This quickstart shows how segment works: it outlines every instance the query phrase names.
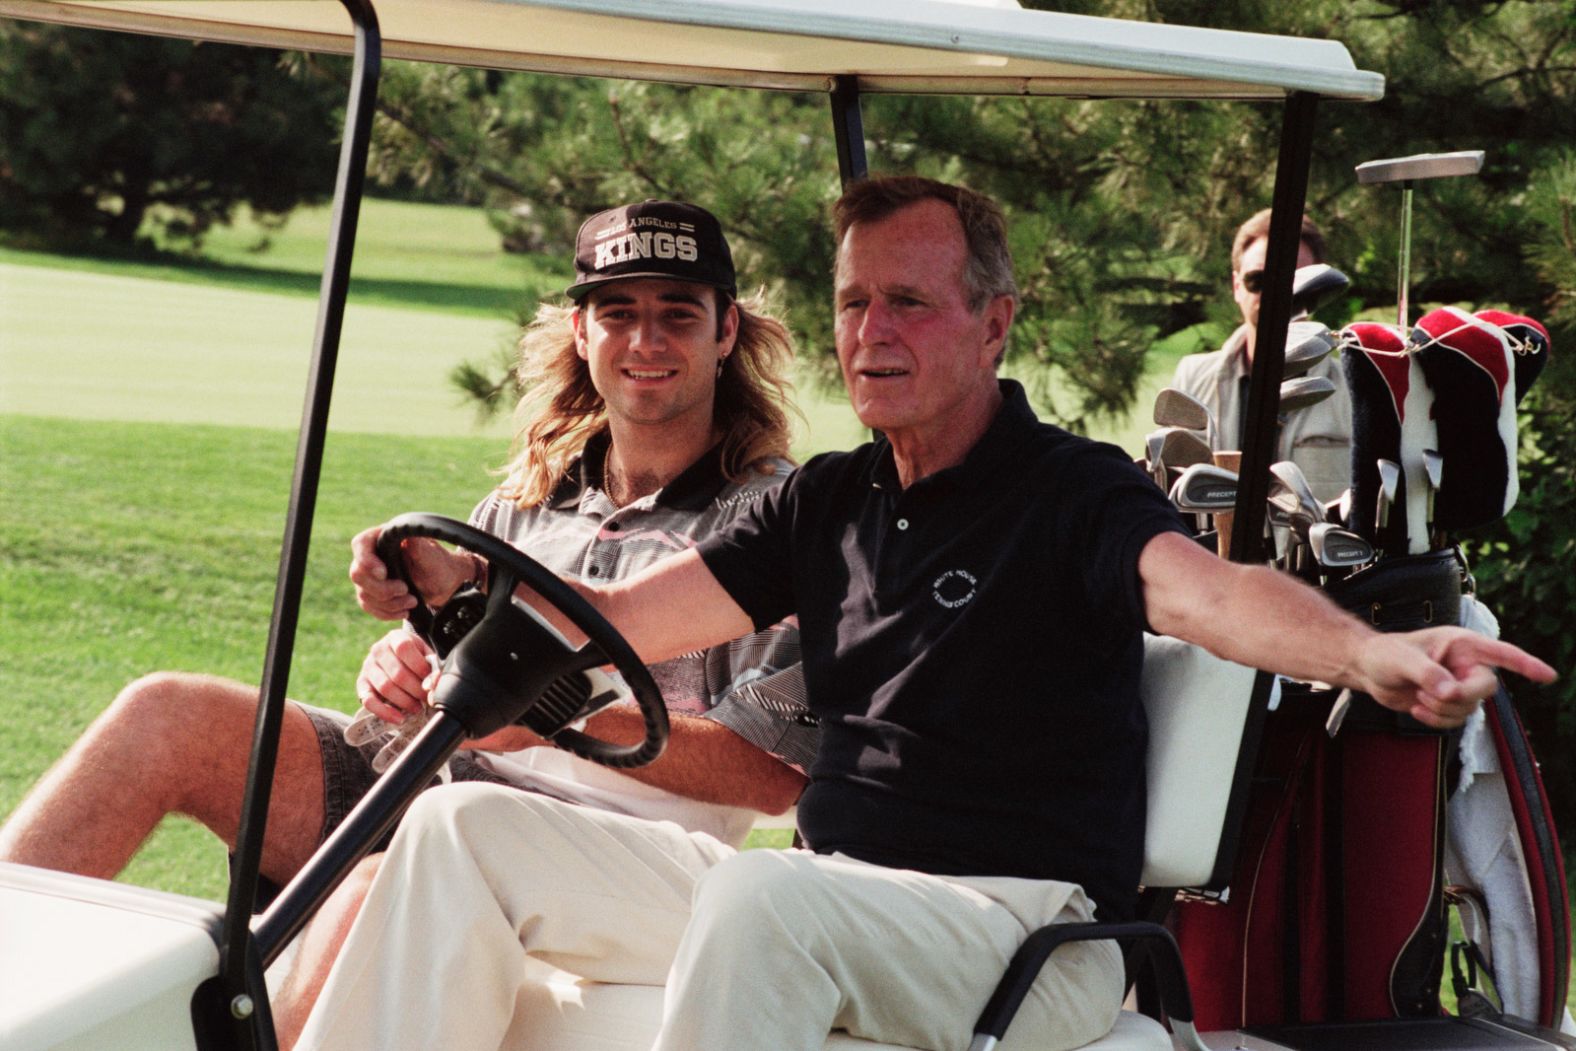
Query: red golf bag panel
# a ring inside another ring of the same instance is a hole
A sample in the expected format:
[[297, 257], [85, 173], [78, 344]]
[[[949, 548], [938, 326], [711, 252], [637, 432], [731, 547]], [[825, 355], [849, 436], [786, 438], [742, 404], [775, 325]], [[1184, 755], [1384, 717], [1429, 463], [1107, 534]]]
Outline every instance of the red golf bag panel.
[[1385, 732], [1348, 729], [1331, 746], [1326, 761], [1340, 770], [1342, 811], [1338, 823], [1325, 832], [1338, 846], [1340, 883], [1332, 890], [1331, 921], [1342, 933], [1339, 972], [1331, 979], [1337, 983], [1327, 1004], [1328, 1018], [1357, 1021], [1397, 1017], [1427, 1017], [1437, 1014], [1446, 935], [1442, 867], [1444, 820], [1445, 755], [1455, 738], [1436, 735], [1398, 737]]
[[[1408, 717], [1382, 708], [1366, 695], [1356, 695], [1334, 738], [1325, 727], [1335, 693], [1287, 686], [1280, 708], [1269, 716], [1228, 899], [1224, 904], [1186, 902], [1176, 910], [1176, 931], [1187, 968], [1201, 1030], [1437, 1015], [1446, 930], [1443, 891], [1445, 764], [1456, 737], [1426, 730]], [[1391, 557], [1327, 587], [1332, 599], [1382, 630], [1399, 631], [1459, 621], [1461, 568], [1453, 551]]]
[[1196, 1020], [1202, 1030], [1329, 1021], [1428, 1016], [1437, 1013], [1445, 928], [1440, 870], [1443, 830], [1443, 759], [1446, 739], [1437, 735], [1397, 736], [1385, 729], [1347, 727], [1332, 741], [1323, 727], [1329, 699], [1291, 693], [1266, 726], [1259, 768], [1228, 900], [1224, 903], [1186, 901], [1178, 904], [1173, 921], [1193, 991]]

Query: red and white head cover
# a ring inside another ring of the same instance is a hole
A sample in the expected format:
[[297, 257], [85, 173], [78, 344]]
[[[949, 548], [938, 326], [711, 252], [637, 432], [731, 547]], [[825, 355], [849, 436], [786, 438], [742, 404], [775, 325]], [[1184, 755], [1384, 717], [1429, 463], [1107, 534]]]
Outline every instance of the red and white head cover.
[[[1426, 491], [1421, 470], [1422, 450], [1435, 447], [1435, 430], [1430, 408], [1431, 395], [1416, 360], [1408, 353], [1406, 335], [1398, 326], [1369, 322], [1354, 322], [1340, 332], [1341, 358], [1351, 404], [1353, 425], [1351, 461], [1352, 505], [1348, 526], [1390, 553], [1427, 550]], [[1402, 486], [1390, 516], [1390, 527], [1384, 536], [1377, 535], [1376, 498], [1381, 484], [1377, 464], [1381, 458], [1403, 466]]]
[[1441, 307], [1422, 316], [1412, 330], [1413, 352], [1434, 395], [1433, 413], [1438, 430], [1438, 450], [1443, 459], [1442, 479], [1435, 505], [1435, 523], [1440, 530], [1466, 529], [1496, 520], [1513, 507], [1519, 492], [1516, 465], [1517, 441], [1512, 340], [1500, 326], [1456, 307]]
[[1515, 400], [1518, 406], [1547, 363], [1551, 354], [1551, 342], [1547, 329], [1535, 319], [1495, 309], [1477, 310], [1474, 317], [1500, 327], [1511, 340], [1514, 365]]

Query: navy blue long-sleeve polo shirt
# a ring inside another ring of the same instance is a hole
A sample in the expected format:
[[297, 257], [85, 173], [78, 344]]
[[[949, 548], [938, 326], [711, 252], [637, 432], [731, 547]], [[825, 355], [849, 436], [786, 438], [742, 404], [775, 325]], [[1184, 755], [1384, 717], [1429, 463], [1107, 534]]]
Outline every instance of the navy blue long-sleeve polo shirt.
[[1158, 487], [1119, 450], [1038, 422], [1018, 384], [1003, 381], [1003, 408], [963, 462], [902, 489], [885, 442], [814, 458], [725, 530], [702, 540], [698, 549], [711, 572], [758, 627], [798, 613], [810, 709], [820, 718], [823, 738], [798, 810], [799, 829], [812, 850], [937, 874], [1050, 878], [1081, 884], [1106, 919], [1127, 918], [1132, 913], [1142, 860], [1147, 728], [1138, 692], [1145, 618], [1136, 561], [1149, 539], [1185, 527]]

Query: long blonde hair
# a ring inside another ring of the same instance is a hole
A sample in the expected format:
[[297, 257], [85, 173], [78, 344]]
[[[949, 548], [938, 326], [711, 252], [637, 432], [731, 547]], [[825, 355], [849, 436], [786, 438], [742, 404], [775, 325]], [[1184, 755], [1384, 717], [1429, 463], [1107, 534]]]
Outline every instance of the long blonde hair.
[[[501, 493], [522, 508], [538, 505], [552, 494], [591, 438], [608, 428], [605, 403], [592, 384], [588, 365], [576, 352], [572, 322], [573, 306], [542, 305], [522, 338], [518, 382], [524, 393], [516, 410], [517, 427]], [[721, 467], [728, 479], [741, 482], [751, 470], [764, 471], [763, 459], [788, 457], [790, 438], [792, 339], [785, 325], [765, 312], [764, 295], [758, 293], [737, 301], [739, 322], [735, 348], [723, 365], [714, 400], [714, 422], [722, 434]], [[715, 296], [719, 321], [730, 300], [721, 290]]]

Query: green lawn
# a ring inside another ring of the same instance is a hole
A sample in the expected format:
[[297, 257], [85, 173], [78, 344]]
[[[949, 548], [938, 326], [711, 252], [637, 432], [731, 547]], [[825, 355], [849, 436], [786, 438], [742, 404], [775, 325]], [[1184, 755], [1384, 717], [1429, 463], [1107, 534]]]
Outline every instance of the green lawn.
[[[550, 294], [568, 284], [569, 268], [540, 258], [504, 253], [480, 209], [369, 199], [362, 208], [352, 269], [351, 299], [358, 304], [494, 319], [514, 317], [522, 301]], [[153, 260], [134, 258], [90, 258], [0, 249], [0, 261], [79, 272], [145, 277], [163, 281], [315, 297], [319, 289], [329, 226], [329, 207], [299, 208], [279, 230], [265, 230], [243, 212], [235, 225], [213, 230], [199, 255], [171, 251]]]
[[[246, 221], [211, 234], [203, 259], [162, 256], [155, 262], [75, 257], [0, 248], [0, 412], [111, 420], [140, 420], [295, 429], [315, 326], [317, 292], [328, 221], [326, 208], [300, 210], [258, 250], [265, 231]], [[474, 410], [446, 381], [451, 368], [463, 361], [487, 360], [513, 347], [520, 304], [563, 288], [568, 269], [503, 252], [478, 209], [372, 200], [365, 203], [340, 351], [332, 425], [336, 431], [447, 436], [470, 434], [507, 438], [505, 419], [479, 424]], [[866, 436], [837, 391], [824, 391], [808, 380], [799, 383], [799, 402], [808, 422], [795, 445], [796, 454], [850, 446]], [[1089, 420], [1090, 432], [1136, 451], [1149, 428], [1148, 406], [1190, 341], [1183, 337], [1155, 350], [1131, 420]]]

